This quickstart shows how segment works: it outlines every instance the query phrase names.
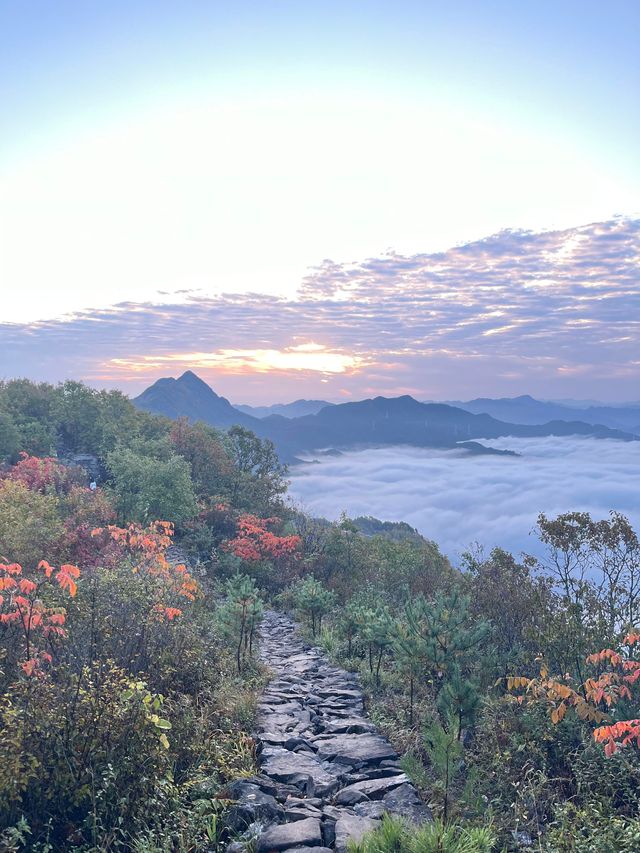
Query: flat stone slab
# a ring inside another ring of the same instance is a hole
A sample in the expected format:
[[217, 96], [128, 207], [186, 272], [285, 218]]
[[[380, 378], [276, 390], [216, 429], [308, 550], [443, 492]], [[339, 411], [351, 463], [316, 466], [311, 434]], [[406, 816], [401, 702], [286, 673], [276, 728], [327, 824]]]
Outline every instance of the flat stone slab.
[[388, 813], [402, 817], [414, 824], [419, 825], [432, 820], [431, 812], [421, 801], [412, 785], [405, 783], [385, 794], [382, 800], [382, 804]]
[[[374, 800], [381, 799], [389, 792], [394, 789], [409, 782], [408, 777], [404, 774], [375, 779], [369, 779], [353, 783], [341, 789], [335, 797], [336, 804], [349, 804], [358, 802], [365, 798]], [[359, 798], [349, 800], [349, 798], [360, 794]], [[411, 788], [416, 796], [415, 790]]]
[[257, 842], [256, 853], [275, 853], [304, 845], [312, 847], [318, 847], [322, 845], [322, 838], [320, 821], [313, 818], [307, 819], [272, 827], [260, 836]]
[[345, 734], [327, 737], [319, 737], [314, 740], [314, 745], [317, 746], [319, 756], [324, 759], [352, 765], [377, 764], [384, 759], [396, 758], [397, 754], [393, 747], [381, 736], [369, 733], [363, 734]]
[[337, 787], [337, 777], [328, 772], [316, 756], [307, 752], [295, 753], [284, 749], [270, 748], [262, 753], [261, 757], [263, 761], [261, 771], [270, 778], [285, 783], [298, 781], [301, 776], [312, 778], [316, 792], [327, 793]]
[[364, 718], [358, 717], [347, 717], [338, 719], [330, 718], [322, 723], [322, 732], [328, 734], [355, 734], [370, 733], [375, 731], [375, 726]]

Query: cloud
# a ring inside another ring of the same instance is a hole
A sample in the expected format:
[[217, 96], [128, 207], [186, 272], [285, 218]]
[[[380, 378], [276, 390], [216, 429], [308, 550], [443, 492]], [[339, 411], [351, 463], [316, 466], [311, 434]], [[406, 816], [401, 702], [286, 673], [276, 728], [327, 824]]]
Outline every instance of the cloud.
[[337, 398], [375, 393], [391, 394], [400, 386], [428, 399], [528, 392], [544, 396], [598, 396], [609, 399], [632, 397], [637, 386], [640, 339], [640, 220], [620, 219], [554, 232], [507, 231], [439, 253], [402, 256], [394, 253], [354, 263], [324, 262], [307, 275], [294, 299], [253, 293], [208, 297], [187, 291], [177, 304], [129, 303], [31, 324], [0, 324], [3, 376], [26, 375], [54, 381], [71, 375], [98, 385], [118, 385], [136, 391], [165, 373], [191, 366], [231, 398], [271, 399], [318, 392]]
[[494, 447], [511, 449], [521, 453], [521, 457], [473, 456], [460, 452], [398, 447], [376, 449], [347, 453], [340, 457], [324, 458], [317, 463], [297, 467], [292, 470], [290, 491], [295, 502], [310, 513], [335, 520], [343, 510], [351, 516], [370, 515], [384, 520], [409, 522], [455, 561], [470, 544], [478, 542], [488, 550], [497, 545], [515, 553], [539, 553], [539, 543], [531, 534], [539, 511], [552, 515], [574, 510], [588, 511], [600, 519], [613, 509], [627, 515], [640, 532], [640, 511], [637, 498], [637, 484], [640, 479], [640, 444], [577, 437], [526, 439], [506, 438], [484, 442]]

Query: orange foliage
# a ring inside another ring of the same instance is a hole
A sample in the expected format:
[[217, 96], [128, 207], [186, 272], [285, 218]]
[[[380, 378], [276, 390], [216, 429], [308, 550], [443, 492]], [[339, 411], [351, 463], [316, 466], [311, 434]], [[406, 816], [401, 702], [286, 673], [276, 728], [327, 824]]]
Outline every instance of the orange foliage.
[[42, 600], [43, 586], [54, 583], [72, 597], [76, 595], [79, 570], [76, 566], [65, 564], [56, 569], [46, 561], [41, 560], [31, 578], [25, 576], [21, 565], [14, 563], [0, 563], [0, 589], [5, 595], [0, 594], [0, 623], [8, 630], [15, 630], [22, 645], [21, 653], [26, 659], [19, 664], [27, 676], [42, 676], [44, 664], [52, 663], [52, 654], [38, 646], [44, 639], [52, 650], [55, 637], [66, 637], [64, 626], [66, 617], [64, 609], [47, 607]]
[[[524, 694], [517, 697], [518, 703], [544, 701], [548, 705], [552, 723], [557, 724], [562, 720], [569, 708], [573, 708], [581, 719], [597, 723], [607, 721], [607, 713], [600, 709], [603, 705], [608, 711], [622, 699], [632, 700], [631, 688], [640, 680], [640, 662], [631, 657], [631, 647], [640, 641], [640, 633], [631, 632], [622, 640], [623, 651], [619, 652], [611, 649], [605, 649], [586, 657], [587, 664], [602, 670], [596, 677], [588, 677], [577, 691], [568, 682], [568, 677], [563, 680], [549, 677], [546, 668], [542, 667], [539, 678], [511, 677], [507, 678], [507, 689], [512, 690], [525, 690]], [[605, 744], [605, 754], [610, 757], [620, 748], [635, 743], [640, 749], [640, 719], [631, 719], [598, 726], [594, 732], [594, 740]]]
[[[199, 584], [187, 571], [183, 564], [176, 565], [166, 559], [166, 551], [171, 544], [173, 533], [173, 526], [171, 522], [157, 521], [146, 528], [133, 524], [123, 528], [112, 525], [102, 528], [95, 528], [90, 535], [94, 537], [106, 537], [119, 545], [122, 553], [132, 559], [132, 571], [137, 574], [143, 574], [160, 579], [164, 583], [165, 595], [174, 595], [194, 601], [200, 592]], [[166, 605], [163, 601], [154, 607], [154, 613], [162, 612], [169, 621], [182, 614], [181, 609]]]
[[250, 514], [243, 514], [238, 518], [236, 536], [224, 543], [223, 548], [244, 560], [251, 562], [256, 562], [264, 560], [276, 560], [286, 557], [296, 557], [301, 541], [298, 535], [278, 536], [267, 529], [280, 522], [279, 518], [268, 518], [264, 519]]

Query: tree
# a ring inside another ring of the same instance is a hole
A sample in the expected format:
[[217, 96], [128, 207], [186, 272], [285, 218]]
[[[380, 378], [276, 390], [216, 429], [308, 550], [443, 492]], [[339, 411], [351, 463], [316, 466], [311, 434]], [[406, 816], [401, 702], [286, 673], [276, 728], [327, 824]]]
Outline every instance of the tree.
[[326, 589], [321, 583], [312, 576], [307, 576], [294, 590], [294, 600], [296, 608], [309, 619], [311, 625], [313, 638], [322, 630], [322, 618], [328, 613], [335, 603], [335, 594]]
[[161, 518], [180, 525], [197, 513], [197, 506], [188, 463], [180, 456], [171, 456], [166, 459], [153, 459], [123, 448], [114, 451], [107, 456], [107, 465], [112, 477], [117, 510], [121, 519], [144, 523]]
[[376, 687], [380, 685], [380, 674], [383, 655], [392, 642], [391, 636], [392, 622], [388, 608], [384, 605], [379, 604], [368, 608], [362, 608], [359, 614], [360, 625], [359, 630], [361, 636], [368, 647], [369, 672], [375, 676]]
[[428, 670], [437, 677], [436, 683], [471, 651], [477, 648], [487, 635], [489, 630], [488, 624], [483, 621], [472, 622], [469, 615], [470, 599], [455, 590], [447, 595], [439, 593], [431, 603], [421, 596], [408, 599], [405, 605], [404, 614], [409, 632], [415, 635], [420, 647], [420, 652]]
[[0, 483], [0, 558], [20, 564], [26, 569], [32, 569], [44, 553], [49, 554], [54, 549], [64, 530], [59, 511], [59, 501], [55, 495], [45, 494], [30, 490], [23, 483], [6, 480]]
[[563, 604], [564, 646], [570, 653], [565, 669], [574, 669], [580, 679], [584, 681], [583, 660], [590, 650], [604, 643], [609, 644], [615, 643], [640, 620], [640, 546], [636, 535], [627, 519], [619, 513], [611, 512], [609, 519], [594, 521], [587, 512], [569, 512], [550, 520], [542, 513], [538, 518], [538, 532], [541, 540], [546, 547], [546, 553], [540, 564], [543, 570], [554, 578]]
[[200, 422], [192, 426], [186, 418], [181, 418], [172, 426], [170, 437], [175, 452], [189, 463], [195, 489], [199, 498], [212, 498], [221, 499], [228, 494], [232, 473], [232, 463], [225, 449], [222, 437], [216, 430]]
[[491, 634], [487, 652], [483, 657], [482, 666], [488, 682], [493, 683], [497, 677], [506, 675], [530, 661], [544, 648], [548, 650], [554, 610], [557, 600], [552, 590], [552, 580], [546, 575], [534, 576], [532, 564], [517, 562], [511, 554], [499, 548], [494, 548], [487, 559], [480, 554], [465, 553], [464, 557], [466, 589], [470, 599], [469, 612], [470, 616], [479, 620], [486, 619], [490, 622]]
[[426, 650], [421, 638], [415, 631], [411, 630], [405, 621], [394, 621], [391, 631], [391, 639], [394, 655], [398, 668], [409, 679], [409, 724], [413, 726], [414, 714], [415, 682], [424, 675], [427, 664], [425, 654]]
[[79, 382], [67, 381], [56, 389], [52, 406], [52, 415], [57, 425], [60, 442], [66, 451], [74, 453], [88, 452], [93, 453], [97, 452], [100, 444], [101, 432], [99, 423], [100, 415], [100, 405], [98, 393]]
[[21, 438], [19, 430], [12, 416], [6, 412], [0, 411], [0, 461], [6, 460], [12, 462], [17, 459], [17, 455], [21, 447]]
[[55, 391], [54, 387], [46, 383], [37, 384], [25, 379], [17, 379], [4, 383], [0, 381], [0, 407], [11, 416], [19, 433], [19, 444], [18, 449], [34, 455], [47, 456], [56, 450], [56, 426], [51, 412]]
[[99, 391], [96, 398], [99, 411], [96, 434], [98, 444], [92, 447], [91, 451], [102, 456], [115, 449], [118, 444], [122, 443], [124, 435], [128, 441], [139, 435], [143, 413], [137, 410], [129, 398], [119, 391]]
[[587, 656], [585, 663], [596, 670], [594, 675], [579, 683], [566, 676], [550, 676], [545, 664], [541, 665], [539, 678], [516, 676], [507, 678], [507, 688], [512, 691], [523, 691], [517, 698], [518, 703], [546, 703], [552, 723], [557, 724], [564, 719], [568, 711], [573, 710], [581, 720], [599, 724], [593, 733], [595, 741], [605, 744], [605, 754], [611, 757], [618, 749], [634, 744], [640, 749], [640, 719], [611, 719], [611, 715], [617, 716], [615, 707], [629, 701], [633, 710], [637, 710], [638, 696], [633, 694], [640, 686], [640, 660], [636, 660], [634, 655], [635, 647], [640, 645], [640, 632], [632, 631], [623, 638], [619, 651], [608, 648]]
[[280, 463], [273, 443], [268, 440], [262, 440], [249, 430], [239, 426], [233, 426], [226, 435], [226, 442], [234, 467], [232, 474], [230, 497], [232, 504], [237, 507], [244, 508], [260, 513], [268, 513], [278, 504], [287, 487], [286, 476], [288, 468]]
[[258, 590], [253, 579], [246, 575], [238, 573], [228, 580], [226, 586], [226, 598], [218, 613], [218, 617], [225, 631], [235, 644], [237, 669], [240, 674], [248, 656], [252, 655], [255, 632], [263, 614], [263, 604]]

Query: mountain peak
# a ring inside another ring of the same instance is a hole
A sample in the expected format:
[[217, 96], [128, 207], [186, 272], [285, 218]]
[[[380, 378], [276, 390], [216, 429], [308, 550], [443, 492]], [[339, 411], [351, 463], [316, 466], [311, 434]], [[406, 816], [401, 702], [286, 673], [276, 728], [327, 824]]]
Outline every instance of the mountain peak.
[[184, 416], [193, 422], [201, 421], [220, 428], [224, 428], [237, 424], [255, 428], [255, 419], [237, 410], [223, 397], [219, 395], [203, 380], [190, 370], [186, 370], [178, 379], [168, 378], [160, 379], [134, 399], [134, 403], [141, 409], [164, 415], [173, 418]]

